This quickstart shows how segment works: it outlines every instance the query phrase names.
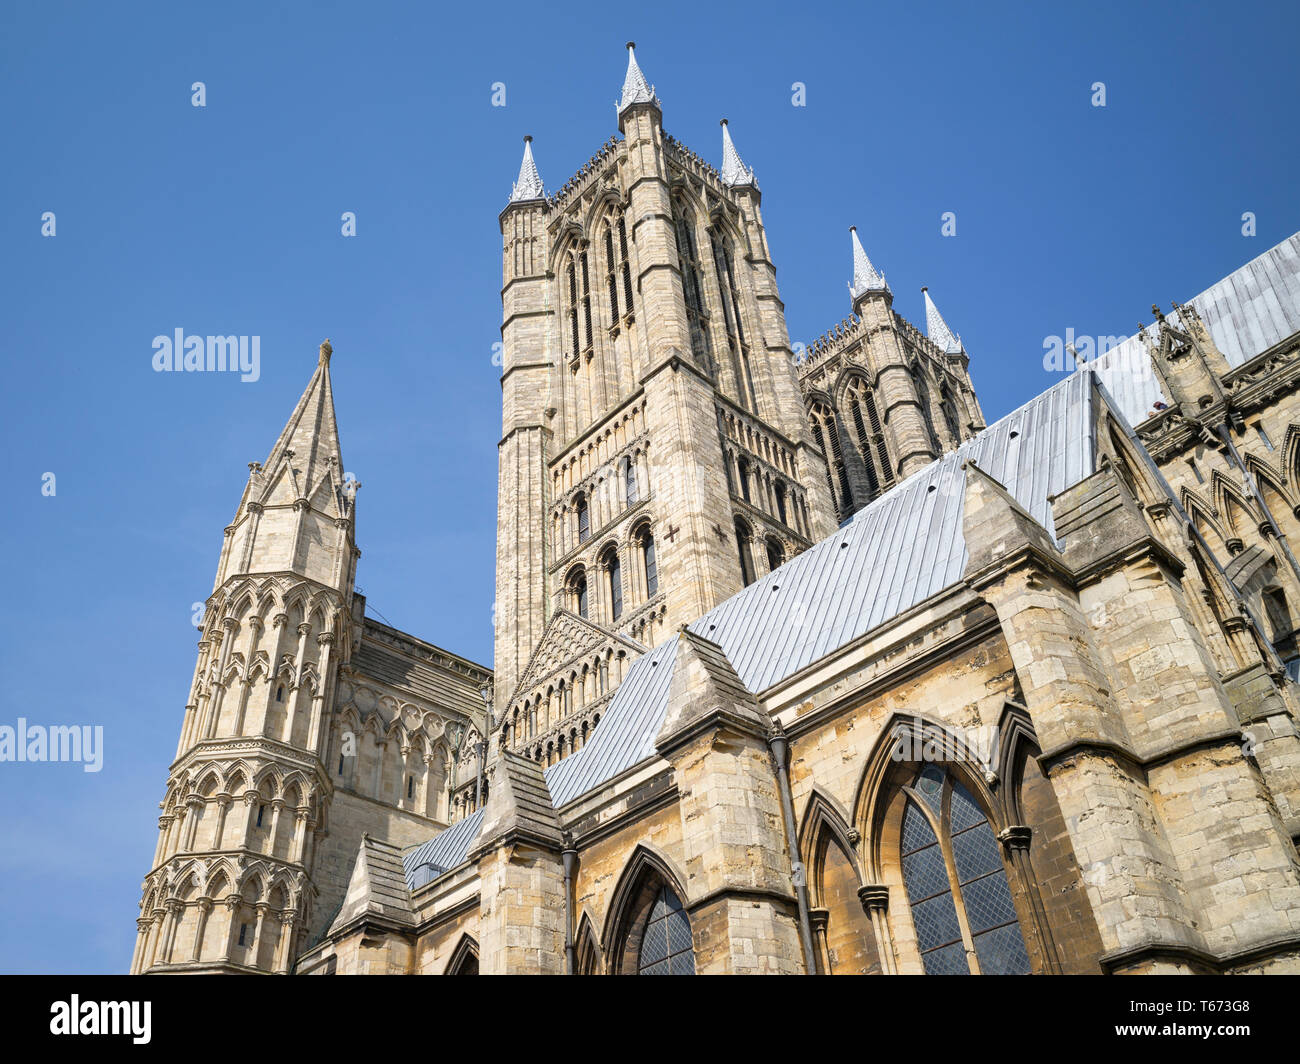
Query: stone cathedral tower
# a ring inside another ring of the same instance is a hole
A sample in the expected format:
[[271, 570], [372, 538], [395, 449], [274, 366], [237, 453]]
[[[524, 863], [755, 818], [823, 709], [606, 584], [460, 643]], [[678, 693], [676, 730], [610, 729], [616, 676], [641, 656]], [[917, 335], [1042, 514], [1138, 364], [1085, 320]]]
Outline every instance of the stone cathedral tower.
[[498, 716], [507, 742], [549, 763], [579, 746], [634, 656], [834, 529], [835, 516], [820, 448], [815, 444], [797, 381], [753, 171], [744, 165], [723, 122], [723, 168], [719, 172], [664, 131], [660, 100], [641, 72], [630, 44], [628, 68], [616, 116], [623, 139], [612, 138], [554, 195], [547, 196], [527, 141], [519, 177], [500, 219], [503, 242], [503, 435], [500, 443], [495, 667]]
[[354, 486], [344, 479], [329, 373], [330, 344], [321, 344], [318, 366], [265, 464], [253, 463], [234, 521], [226, 528], [213, 592], [206, 604], [199, 655], [162, 816], [155, 865], [147, 878], [132, 973], [181, 964], [198, 971], [287, 971], [295, 958], [295, 936], [309, 924], [317, 889], [308, 874], [333, 789], [324, 762], [337, 660], [351, 655], [353, 584], [358, 553], [354, 538]]

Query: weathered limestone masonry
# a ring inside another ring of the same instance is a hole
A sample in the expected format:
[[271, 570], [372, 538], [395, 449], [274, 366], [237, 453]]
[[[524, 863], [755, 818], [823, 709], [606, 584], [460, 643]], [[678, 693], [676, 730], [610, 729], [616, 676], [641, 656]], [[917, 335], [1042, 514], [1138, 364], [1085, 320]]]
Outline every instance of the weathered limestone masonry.
[[548, 615], [546, 574], [551, 559], [545, 527], [550, 499], [546, 472], [551, 433], [546, 420], [554, 358], [549, 339], [554, 314], [549, 298], [548, 238], [545, 223], [545, 202], [539, 196], [510, 204], [500, 217], [503, 238], [502, 407], [502, 437], [499, 447], [499, 505], [498, 509], [494, 663], [497, 682], [504, 693], [512, 691], [533, 648], [540, 639]]
[[753, 176], [724, 126], [719, 170], [664, 132], [661, 103], [630, 52], [614, 136], [556, 194], [546, 194], [529, 142], [504, 212], [495, 673], [369, 617], [355, 582], [355, 481], [343, 474], [330, 385], [329, 346], [265, 465], [255, 464], [222, 551], [142, 902], [133, 972], [529, 974], [1034, 974], [1300, 972], [1300, 560], [1300, 233], [987, 427], [962, 345], [924, 289], [925, 334], [893, 310], [893, 294], [852, 232], [851, 315], [794, 360]]
[[485, 974], [558, 974], [563, 972], [566, 910], [561, 852], [564, 843], [539, 764], [511, 752], [499, 750], [493, 761], [490, 790], [478, 841], [469, 856], [478, 864], [480, 899], [478, 922], [481, 971]]
[[1157, 542], [1114, 469], [1104, 469], [1056, 499], [1055, 509], [1064, 555], [1003, 489], [972, 465], [968, 469], [966, 536], [972, 547], [967, 579], [998, 611], [1039, 743], [1100, 923], [1106, 967], [1116, 971], [1217, 971], [1268, 957], [1273, 964], [1295, 966], [1300, 955], [1300, 877], [1295, 851], [1258, 768], [1243, 755], [1237, 717], [1187, 605], [1179, 579], [1185, 565]]
[[795, 974], [803, 968], [783, 817], [768, 742], [771, 723], [736, 675], [721, 648], [683, 628], [664, 721], [656, 740], [657, 752], [672, 764], [678, 788], [685, 870], [690, 891], [688, 907], [696, 940], [696, 971], [702, 974]]
[[853, 310], [862, 323], [869, 345], [876, 355], [876, 379], [880, 394], [880, 413], [889, 429], [896, 474], [903, 479], [927, 465], [938, 456], [934, 435], [927, 423], [928, 413], [922, 406], [914, 378], [905, 358], [901, 342], [897, 336], [892, 308], [893, 296], [881, 277], [879, 285], [872, 284], [855, 295]]
[[1278, 686], [1269, 676], [1298, 657], [1300, 574], [1292, 547], [1300, 534], [1300, 337], [1292, 335], [1236, 367], [1230, 367], [1193, 305], [1175, 305], [1176, 323], [1152, 307], [1157, 316], [1154, 336], [1142, 333], [1147, 353], [1172, 402], [1150, 414], [1137, 432], [1209, 550], [1225, 565], [1225, 574], [1253, 616], [1260, 621], [1274, 652], [1263, 661], [1239, 651], [1240, 634], [1228, 634], [1236, 652], [1220, 668], [1241, 722], [1255, 742], [1255, 753], [1292, 838], [1300, 838], [1300, 737], [1294, 724], [1300, 709], [1293, 685]]
[[[206, 604], [199, 654], [175, 763], [171, 766], [154, 866], [145, 879], [132, 972], [289, 972], [301, 951], [329, 930], [355, 876], [359, 846], [386, 847], [401, 870], [400, 848], [421, 841], [447, 823], [452, 752], [446, 738], [447, 726], [473, 727], [480, 685], [491, 680], [490, 671], [364, 617], [364, 597], [355, 591], [355, 481], [345, 477], [334, 412], [328, 341], [322, 345], [316, 370], [265, 464], [254, 462], [235, 519], [226, 530], [213, 593]], [[356, 970], [410, 967], [406, 954], [384, 962], [363, 955], [363, 937], [347, 962]]]
[[647, 422], [652, 426], [651, 479], [660, 523], [665, 530], [657, 543], [667, 595], [666, 625], [682, 624], [740, 589], [744, 583], [730, 534], [718, 535], [716, 518], [730, 509], [712, 382], [697, 361], [687, 355], [692, 349], [674, 233], [669, 171], [659, 102], [653, 97], [628, 103], [618, 116], [628, 161], [625, 179], [639, 270], [637, 278], [647, 353], [642, 382], [646, 395]]

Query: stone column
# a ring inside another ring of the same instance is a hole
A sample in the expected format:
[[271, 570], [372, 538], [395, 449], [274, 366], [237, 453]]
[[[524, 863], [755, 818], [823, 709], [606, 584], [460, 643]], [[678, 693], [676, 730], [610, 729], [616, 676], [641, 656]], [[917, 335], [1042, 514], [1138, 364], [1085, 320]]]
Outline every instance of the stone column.
[[873, 884], [860, 887], [858, 891], [858, 897], [865, 913], [871, 922], [884, 975], [896, 975], [898, 970], [894, 952], [893, 941], [887, 918], [889, 895], [888, 885]]
[[196, 962], [201, 961], [201, 950], [206, 927], [212, 907], [212, 901], [207, 898], [201, 898], [198, 903], [199, 914], [197, 920], [194, 941], [192, 946], [190, 960]]
[[810, 910], [810, 919], [817, 949], [820, 974], [834, 975], [827, 939], [827, 931], [830, 913], [827, 908], [815, 908]]

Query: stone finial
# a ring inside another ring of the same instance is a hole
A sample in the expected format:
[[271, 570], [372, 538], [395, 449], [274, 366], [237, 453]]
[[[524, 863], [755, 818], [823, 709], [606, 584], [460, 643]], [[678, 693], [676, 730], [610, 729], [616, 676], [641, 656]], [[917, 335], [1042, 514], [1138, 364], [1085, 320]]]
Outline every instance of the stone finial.
[[857, 234], [856, 226], [850, 226], [853, 254], [854, 273], [850, 288], [853, 299], [871, 290], [885, 291], [889, 290], [883, 274], [878, 272], [868, 258]]
[[328, 366], [333, 349], [328, 337], [320, 346], [319, 351], [319, 364], [323, 366]]
[[524, 137], [524, 152], [517, 180], [513, 185], [509, 202], [514, 203], [541, 199], [545, 197], [544, 186], [534, 159], [531, 147], [532, 135]]
[[732, 187], [757, 185], [752, 168], [745, 166], [736, 149], [729, 132], [727, 119], [723, 118], [721, 122], [723, 141], [723, 158], [720, 174], [722, 182]]
[[658, 106], [659, 102], [653, 86], [648, 84], [635, 58], [635, 42], [629, 40], [627, 44], [628, 56], [628, 66], [620, 100], [617, 106], [619, 115], [631, 105], [639, 103], [652, 103]]
[[932, 341], [946, 354], [960, 354], [963, 349], [960, 337], [951, 330], [937, 309], [929, 294], [927, 286], [922, 286], [926, 317], [926, 335]]

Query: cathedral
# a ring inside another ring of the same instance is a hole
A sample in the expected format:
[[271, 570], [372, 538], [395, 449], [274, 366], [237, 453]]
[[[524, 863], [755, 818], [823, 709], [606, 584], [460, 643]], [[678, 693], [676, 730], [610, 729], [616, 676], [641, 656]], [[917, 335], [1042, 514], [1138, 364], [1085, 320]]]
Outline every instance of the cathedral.
[[520, 172], [502, 212], [501, 404], [493, 668], [374, 620], [355, 586], [357, 483], [345, 476], [325, 341], [312, 377], [264, 463], [253, 463], [221, 550], [141, 900], [133, 974], [1008, 974], [1300, 972], [1300, 560], [1300, 233], [1178, 305], [991, 425], [985, 425], [963, 343], [923, 288], [924, 326], [906, 321], [855, 230], [846, 245], [850, 313], [808, 348], [791, 346], [763, 221], [759, 184], [723, 121], [718, 168], [665, 132], [661, 102], [629, 45], [615, 135], [551, 194], [526, 139]]

